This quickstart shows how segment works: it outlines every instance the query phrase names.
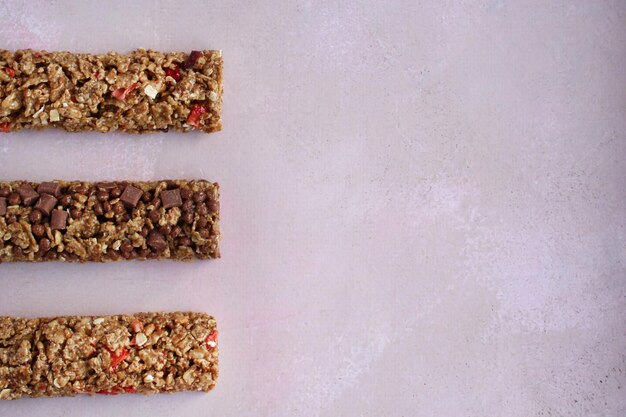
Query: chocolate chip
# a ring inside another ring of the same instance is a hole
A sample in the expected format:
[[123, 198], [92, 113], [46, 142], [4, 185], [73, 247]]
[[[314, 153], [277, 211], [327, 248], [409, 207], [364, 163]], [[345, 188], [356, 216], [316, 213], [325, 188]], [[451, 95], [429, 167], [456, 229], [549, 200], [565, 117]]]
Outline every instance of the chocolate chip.
[[43, 193], [51, 195], [58, 198], [61, 193], [61, 188], [60, 184], [53, 182], [44, 182], [38, 185], [37, 192], [41, 194]]
[[97, 192], [97, 199], [102, 202], [106, 201], [109, 199], [109, 195], [108, 191], [104, 190], [101, 190]]
[[42, 214], [39, 210], [35, 209], [29, 214], [29, 221], [34, 224], [39, 223], [42, 219]]
[[112, 199], [118, 198], [120, 197], [122, 193], [120, 189], [117, 186], [110, 191], [110, 195]]
[[4, 197], [0, 197], [0, 216], [4, 216], [6, 214], [7, 204], [7, 199]]
[[142, 237], [146, 238], [148, 235], [150, 230], [147, 226], [143, 226], [141, 231], [139, 232]]
[[1, 197], [5, 198], [9, 196], [10, 192], [10, 191], [9, 187], [1, 187], [0, 190], [0, 197]]
[[65, 230], [66, 226], [68, 215], [67, 211], [55, 209], [52, 211], [50, 224], [51, 230]]
[[187, 200], [191, 198], [193, 196], [193, 192], [189, 189], [187, 188], [185, 188], [181, 190], [181, 196], [183, 200]]
[[82, 195], [86, 195], [88, 190], [86, 189], [88, 188], [82, 185], [80, 185], [74, 189], [75, 192]]
[[105, 201], [102, 203], [103, 211], [106, 213], [110, 212], [112, 209], [111, 203], [109, 201]]
[[167, 248], [167, 243], [164, 236], [159, 232], [155, 230], [152, 230], [149, 235], [147, 239], [147, 243], [154, 251], [161, 252]]
[[202, 238], [207, 239], [210, 237], [210, 232], [207, 228], [203, 228], [199, 230], [199, 233]]
[[200, 191], [193, 193], [193, 198], [194, 202], [199, 203], [203, 202], [206, 198], [206, 194], [207, 193]]
[[80, 219], [82, 216], [82, 212], [81, 210], [76, 208], [73, 208], [70, 210], [70, 214], [73, 219]]
[[32, 226], [32, 232], [35, 236], [40, 237], [44, 236], [45, 232], [45, 227], [41, 224], [36, 224]]
[[121, 201], [119, 201], [113, 206], [113, 210], [116, 215], [120, 215], [126, 212], [123, 204]]
[[174, 207], [180, 207], [183, 203], [182, 201], [180, 189], [174, 189], [172, 190], [165, 190], [161, 192], [160, 197], [164, 208], [167, 209]]
[[120, 198], [125, 204], [131, 207], [136, 207], [136, 206], [144, 192], [140, 189], [129, 184], [124, 190]]
[[188, 237], [181, 237], [183, 238], [179, 238], [178, 241], [179, 246], [191, 246], [192, 244], [192, 242], [190, 238]]
[[58, 256], [57, 252], [53, 251], [49, 251], [45, 254], [44, 259], [47, 261], [57, 260]]
[[154, 208], [155, 210], [161, 207], [161, 202], [160, 198], [156, 197], [152, 200], [151, 204]]
[[21, 202], [21, 198], [19, 194], [14, 192], [9, 195], [8, 200], [9, 205], [13, 206], [14, 205], [19, 205]]
[[105, 213], [104, 212], [102, 205], [98, 202], [96, 202], [93, 207], [94, 214], [96, 214], [96, 216], [101, 216]]
[[208, 222], [208, 220], [207, 218], [203, 216], [204, 217], [199, 217], [198, 221], [197, 221], [196, 225], [201, 228], [206, 226]]
[[220, 206], [218, 201], [212, 200], [208, 202], [208, 207], [210, 212], [213, 213], [217, 214], [219, 211]]
[[170, 234], [171, 232], [171, 226], [169, 225], [164, 225], [159, 227], [159, 232], [166, 236]]
[[109, 250], [107, 253], [107, 255], [111, 260], [115, 261], [119, 260], [120, 256], [120, 255], [117, 251], [113, 250]]
[[178, 237], [182, 231], [182, 229], [178, 226], [173, 226], [170, 232], [170, 236], [174, 238]]
[[182, 210], [185, 212], [189, 212], [193, 210], [193, 202], [190, 200], [186, 200], [183, 204], [182, 206]]
[[30, 206], [35, 203], [39, 195], [29, 184], [22, 184], [17, 190], [17, 191], [21, 198], [24, 205], [26, 206]]
[[149, 191], [145, 191], [142, 196], [142, 198], [141, 198], [144, 203], [149, 203], [152, 199], [153, 198], [151, 193]]
[[23, 255], [23, 249], [17, 246], [14, 246], [12, 250], [13, 253], [16, 258], [21, 258]]
[[203, 203], [201, 203], [197, 208], [196, 210], [199, 215], [202, 216], [206, 216], [208, 213], [209, 212], [207, 206]]
[[120, 248], [122, 252], [127, 253], [132, 252], [133, 248], [133, 246], [129, 241], [125, 241], [121, 244]]
[[139, 249], [137, 252], [137, 256], [140, 258], [147, 258], [147, 257], [149, 254], [150, 253], [148, 249]]
[[149, 220], [154, 224], [158, 224], [159, 221], [161, 216], [158, 210], [152, 210], [148, 215]]
[[42, 253], [44, 253], [50, 250], [51, 246], [51, 241], [47, 238], [44, 237], [39, 240], [39, 251]]
[[6, 220], [7, 224], [12, 224], [17, 222], [17, 218], [15, 214], [11, 213], [6, 216]]
[[44, 216], [49, 216], [52, 210], [57, 202], [57, 198], [51, 195], [46, 193], [42, 193], [39, 198], [35, 206], [35, 208], [39, 210]]
[[194, 217], [193, 213], [190, 212], [186, 212], [181, 216], [183, 221], [184, 222], [188, 224], [192, 224], [194, 219]]
[[72, 201], [72, 197], [68, 194], [64, 194], [66, 195], [61, 196], [59, 200], [59, 204], [63, 206], [68, 206], [70, 205]]

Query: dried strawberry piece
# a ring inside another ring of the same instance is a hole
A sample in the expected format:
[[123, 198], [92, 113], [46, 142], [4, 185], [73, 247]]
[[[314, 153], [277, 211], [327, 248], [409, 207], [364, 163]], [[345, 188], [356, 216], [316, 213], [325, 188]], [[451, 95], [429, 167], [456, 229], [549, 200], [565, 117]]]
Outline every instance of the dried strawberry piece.
[[129, 356], [129, 352], [124, 348], [123, 347], [119, 355], [117, 354], [113, 351], [108, 348], [106, 348], [109, 352], [111, 356], [111, 371], [114, 372], [121, 363]]
[[187, 123], [188, 124], [197, 128], [201, 128], [201, 126], [199, 122], [202, 114], [206, 113], [207, 109], [203, 106], [196, 104], [192, 106], [192, 109], [190, 115], [188, 116]]
[[36, 52], [33, 52], [33, 56], [36, 58], [39, 58], [41, 56], [40, 53]]
[[132, 85], [126, 88], [119, 88], [113, 91], [111, 94], [113, 97], [120, 101], [124, 101], [127, 95], [137, 88], [138, 87], [138, 83], [133, 83]]
[[127, 393], [135, 393], [138, 391], [134, 388], [130, 387], [123, 387], [123, 390]]
[[135, 333], [143, 331], [143, 325], [141, 321], [137, 319], [136, 319], [131, 323], [131, 327], [133, 331]]
[[4, 67], [4, 69], [11, 78], [15, 77], [15, 70], [13, 68], [9, 67]]
[[185, 61], [182, 65], [182, 68], [187, 69], [193, 68], [198, 60], [203, 54], [201, 51], [192, 51]]
[[165, 71], [166, 76], [168, 76], [172, 78], [177, 82], [181, 79], [179, 68], [176, 66], [173, 68], [167, 68]]
[[219, 331], [215, 330], [209, 334], [205, 339], [206, 348], [211, 350], [215, 348], [217, 345], [218, 332]]
[[0, 124], [0, 131], [6, 133], [8, 133], [10, 131], [9, 128], [9, 123], [7, 122]]

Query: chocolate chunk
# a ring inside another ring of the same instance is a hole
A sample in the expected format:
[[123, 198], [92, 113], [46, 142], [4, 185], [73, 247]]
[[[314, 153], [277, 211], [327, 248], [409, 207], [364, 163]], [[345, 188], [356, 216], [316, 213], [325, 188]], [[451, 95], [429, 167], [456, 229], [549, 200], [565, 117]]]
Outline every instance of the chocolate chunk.
[[100, 189], [106, 190], [108, 191], [113, 189], [117, 187], [116, 183], [112, 182], [101, 182], [103, 183], [98, 183], [97, 186]]
[[57, 198], [51, 195], [46, 193], [41, 193], [40, 197], [35, 206], [36, 209], [40, 210], [42, 214], [46, 216], [50, 215], [51, 212], [57, 202]]
[[51, 195], [58, 198], [61, 193], [61, 188], [60, 184], [53, 182], [43, 182], [38, 186], [37, 191], [39, 194], [43, 193]]
[[4, 216], [6, 214], [7, 204], [7, 199], [4, 197], [0, 197], [0, 216]]
[[50, 224], [51, 230], [65, 230], [68, 216], [68, 212], [62, 210], [54, 209], [52, 211], [51, 220]]
[[23, 184], [16, 190], [22, 199], [22, 203], [26, 206], [31, 206], [37, 199], [40, 195], [28, 184]]
[[152, 230], [149, 235], [147, 240], [147, 244], [153, 249], [158, 252], [160, 252], [167, 248], [168, 245], [163, 234], [155, 230]]
[[174, 207], [178, 207], [182, 205], [182, 200], [181, 196], [180, 189], [174, 189], [172, 190], [166, 190], [161, 192], [160, 197], [162, 201], [163, 208], [168, 209]]
[[131, 185], [127, 185], [119, 199], [127, 205], [135, 208], [140, 199], [144, 192], [140, 189]]

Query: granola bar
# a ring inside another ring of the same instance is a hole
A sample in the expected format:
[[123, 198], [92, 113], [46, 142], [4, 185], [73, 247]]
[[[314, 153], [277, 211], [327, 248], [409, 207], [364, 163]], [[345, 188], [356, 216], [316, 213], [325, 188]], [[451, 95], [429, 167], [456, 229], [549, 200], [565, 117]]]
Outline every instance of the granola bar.
[[145, 133], [173, 129], [186, 132], [195, 129], [209, 133], [221, 130], [222, 76], [222, 51], [193, 51], [189, 54], [181, 52], [161, 52], [140, 49], [127, 54], [109, 53], [101, 55], [79, 53], [24, 50], [12, 51], [0, 50], [0, 132], [16, 131], [25, 128], [59, 127], [69, 131], [93, 131], [106, 132], [119, 130], [134, 133]]
[[89, 261], [104, 262], [122, 259], [166, 259], [183, 260], [216, 258], [220, 256], [218, 242], [220, 235], [218, 226], [219, 214], [219, 185], [203, 180], [168, 180], [149, 182], [131, 182], [125, 181], [93, 183], [57, 181], [37, 183], [24, 181], [0, 182], [0, 262], [21, 261], [52, 261], [84, 262]]
[[213, 317], [203, 313], [144, 313], [96, 317], [75, 316], [31, 319], [7, 317], [0, 317], [0, 399], [11, 400], [24, 396], [41, 397], [74, 396], [78, 394], [107, 394], [136, 393], [146, 394], [185, 391], [209, 391], [215, 386], [218, 375], [218, 356], [216, 323]]

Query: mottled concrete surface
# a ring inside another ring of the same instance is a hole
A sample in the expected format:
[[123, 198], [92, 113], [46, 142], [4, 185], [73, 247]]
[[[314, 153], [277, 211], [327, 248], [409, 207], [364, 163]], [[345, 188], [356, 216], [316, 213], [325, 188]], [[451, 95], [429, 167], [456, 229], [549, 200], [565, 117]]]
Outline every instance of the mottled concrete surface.
[[26, 47], [102, 52], [147, 47], [164, 50], [223, 48], [226, 62], [225, 131], [211, 136], [164, 134], [143, 137], [52, 132], [0, 135], [0, 178], [61, 179], [203, 177], [221, 182], [223, 189], [223, 260], [206, 263], [119, 263], [115, 265], [0, 265], [0, 315], [104, 314], [145, 310], [197, 309], [217, 315], [221, 328], [222, 374], [216, 391], [209, 395], [131, 396], [21, 401], [0, 404], [1, 416], [459, 416], [625, 416], [626, 408], [626, 2], [618, 0], [536, 1], [524, 0], [360, 2], [243, 1], [211, 6], [201, 1], [54, 2], [50, 0], [0, 3], [0, 44], [7, 49]]

